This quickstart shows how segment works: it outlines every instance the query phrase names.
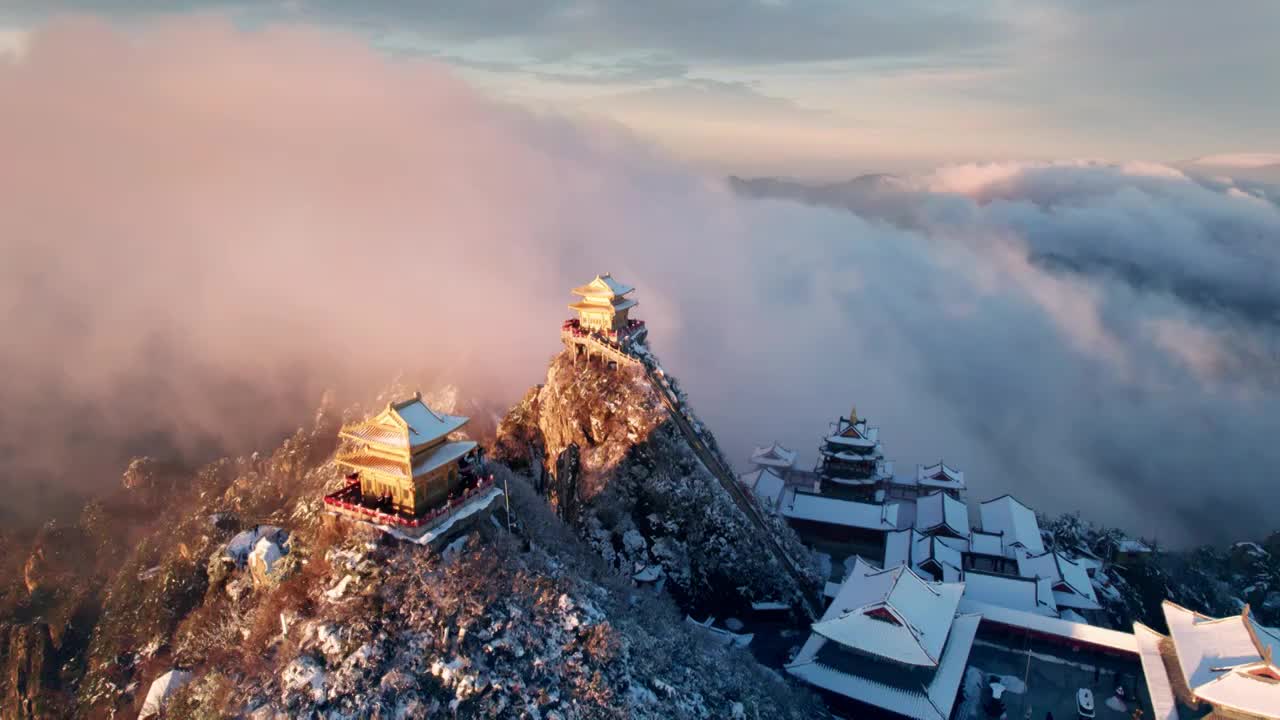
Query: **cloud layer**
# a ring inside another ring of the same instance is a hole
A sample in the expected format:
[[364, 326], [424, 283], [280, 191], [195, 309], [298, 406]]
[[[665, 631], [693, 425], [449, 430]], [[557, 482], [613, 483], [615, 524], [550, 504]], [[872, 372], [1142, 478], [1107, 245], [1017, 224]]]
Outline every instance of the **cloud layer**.
[[117, 477], [120, 456], [161, 443], [191, 451], [251, 446], [298, 419], [324, 387], [367, 396], [404, 371], [411, 382], [452, 381], [499, 407], [541, 378], [571, 286], [607, 269], [635, 286], [658, 353], [688, 387], [697, 408], [735, 458], [773, 438], [810, 452], [830, 420], [854, 403], [882, 427], [887, 449], [903, 466], [944, 457], [968, 470], [978, 497], [1011, 491], [1049, 511], [1072, 510], [1176, 542], [1250, 534], [1276, 500], [1276, 345], [1277, 206], [1265, 187], [1195, 179], [1161, 166], [1029, 165], [963, 166], [913, 178], [874, 178], [825, 190], [760, 184], [756, 193], [800, 196], [806, 203], [749, 197], [689, 170], [623, 133], [493, 104], [430, 63], [388, 59], [349, 37], [280, 27], [249, 31], [207, 18], [163, 20], [129, 35], [91, 21], [60, 21], [29, 36], [22, 57], [0, 62], [0, 196], [0, 315], [10, 339], [0, 350], [4, 480], [11, 488], [37, 476], [82, 489]]

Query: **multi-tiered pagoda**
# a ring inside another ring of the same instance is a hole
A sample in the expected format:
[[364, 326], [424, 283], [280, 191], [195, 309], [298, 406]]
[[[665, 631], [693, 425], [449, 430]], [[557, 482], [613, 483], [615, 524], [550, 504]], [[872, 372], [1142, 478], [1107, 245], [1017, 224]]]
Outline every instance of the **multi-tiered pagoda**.
[[436, 413], [423, 400], [419, 392], [413, 398], [388, 404], [377, 416], [342, 427], [339, 436], [348, 446], [336, 456], [336, 462], [349, 470], [347, 487], [341, 492], [343, 504], [374, 511], [385, 517], [422, 518], [474, 490], [479, 481], [479, 460], [476, 442], [449, 439], [450, 435], [464, 427], [470, 418]]
[[819, 481], [818, 490], [821, 494], [848, 499], [873, 500], [877, 486], [892, 473], [886, 465], [878, 436], [879, 428], [869, 426], [866, 418], [857, 418], [856, 410], [852, 410], [849, 417], [840, 417], [833, 433], [825, 437], [820, 448], [821, 459], [818, 468]]
[[627, 297], [635, 289], [614, 279], [608, 272], [597, 276], [587, 284], [574, 288], [571, 292], [582, 299], [567, 306], [578, 314], [562, 324], [562, 339], [571, 347], [576, 349], [577, 356], [589, 359], [597, 355], [612, 365], [620, 361], [634, 361], [633, 355], [641, 351], [647, 332], [643, 321], [630, 318], [628, 312], [638, 304], [635, 299]]
[[639, 303], [635, 299], [624, 297], [635, 291], [633, 287], [618, 282], [608, 273], [594, 277], [591, 282], [573, 289], [572, 294], [582, 297], [580, 301], [570, 304], [569, 308], [577, 312], [579, 327], [589, 332], [597, 332], [607, 335], [616, 333], [627, 328], [629, 323], [628, 312]]

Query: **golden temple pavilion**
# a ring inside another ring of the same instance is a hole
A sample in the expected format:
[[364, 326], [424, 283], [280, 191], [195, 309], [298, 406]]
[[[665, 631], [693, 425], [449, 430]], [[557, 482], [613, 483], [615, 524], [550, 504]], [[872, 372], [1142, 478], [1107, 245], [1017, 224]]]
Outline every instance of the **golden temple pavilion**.
[[420, 392], [404, 401], [390, 403], [377, 416], [342, 427], [339, 436], [348, 446], [336, 456], [336, 462], [351, 471], [348, 478], [359, 483], [360, 503], [366, 506], [376, 506], [385, 512], [416, 516], [445, 504], [451, 497], [460, 493], [473, 474], [471, 470], [477, 444], [471, 441], [449, 441], [448, 436], [462, 428], [469, 421], [469, 417], [445, 415], [435, 412], [422, 399]]
[[597, 276], [587, 284], [575, 288], [570, 292], [581, 297], [580, 301], [570, 304], [569, 308], [578, 312], [578, 327], [589, 332], [599, 332], [609, 335], [629, 328], [628, 311], [638, 304], [636, 300], [624, 297], [634, 291], [633, 287], [625, 285], [615, 280], [609, 273]]

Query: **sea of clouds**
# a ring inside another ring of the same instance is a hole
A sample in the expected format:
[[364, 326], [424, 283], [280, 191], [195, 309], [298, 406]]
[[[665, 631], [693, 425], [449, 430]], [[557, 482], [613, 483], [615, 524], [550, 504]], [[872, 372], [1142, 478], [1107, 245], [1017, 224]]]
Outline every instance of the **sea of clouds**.
[[1074, 162], [955, 166], [912, 177], [875, 176], [831, 186], [708, 177], [619, 128], [530, 112], [487, 99], [437, 64], [379, 54], [354, 37], [298, 27], [243, 29], [215, 17], [160, 20], [127, 32], [86, 18], [54, 21], [25, 38], [22, 53], [0, 59], [0, 318], [6, 339], [0, 347], [0, 487], [49, 502], [117, 481], [123, 458], [159, 448], [193, 457], [270, 446], [277, 434], [304, 422], [325, 389], [363, 399], [397, 379], [426, 387], [449, 381], [497, 412], [542, 378], [572, 286], [606, 270], [634, 286], [656, 350], [735, 462], [771, 439], [799, 449], [808, 464], [828, 423], [854, 405], [876, 425], [900, 472], [941, 458], [966, 470], [975, 499], [1009, 492], [1048, 513], [1071, 511], [1173, 544], [1253, 537], [1280, 526], [1280, 410], [1280, 195], [1264, 184], [1196, 176], [1163, 165]]

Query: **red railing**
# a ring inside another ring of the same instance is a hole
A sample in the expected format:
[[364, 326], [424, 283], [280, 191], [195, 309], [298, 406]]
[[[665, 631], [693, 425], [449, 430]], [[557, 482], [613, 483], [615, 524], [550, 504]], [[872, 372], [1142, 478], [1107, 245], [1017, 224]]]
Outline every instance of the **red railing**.
[[360, 502], [361, 497], [358, 476], [348, 475], [346, 486], [324, 497], [324, 503], [329, 506], [381, 523], [416, 529], [446, 518], [451, 515], [473, 498], [492, 487], [494, 483], [494, 477], [490, 475], [480, 479], [476, 486], [466, 491], [461, 495], [448, 501], [444, 505], [418, 517], [405, 517], [401, 515], [393, 514], [367, 507]]
[[580, 338], [596, 336], [614, 344], [623, 344], [639, 331], [645, 328], [645, 321], [636, 319], [630, 319], [625, 327], [611, 332], [591, 331], [581, 327], [579, 319], [575, 318], [569, 318], [562, 323], [562, 332]]

